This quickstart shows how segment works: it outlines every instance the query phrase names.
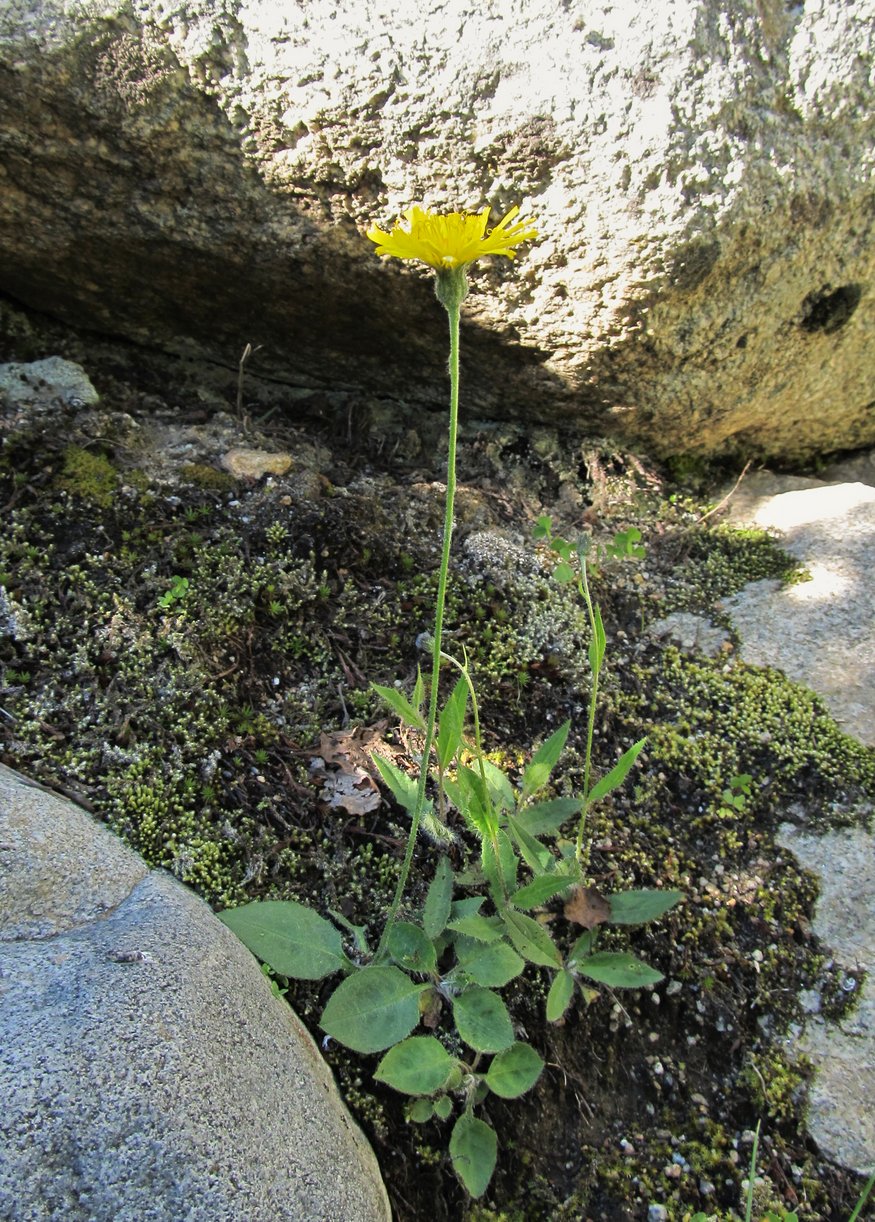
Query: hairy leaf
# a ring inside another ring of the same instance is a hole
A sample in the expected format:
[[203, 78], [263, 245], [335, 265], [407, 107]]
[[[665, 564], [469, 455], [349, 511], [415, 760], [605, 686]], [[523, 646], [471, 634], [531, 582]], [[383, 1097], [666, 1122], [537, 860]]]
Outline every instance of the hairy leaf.
[[561, 954], [546, 929], [532, 918], [518, 911], [507, 909], [502, 916], [508, 936], [516, 949], [524, 958], [533, 963], [550, 967], [562, 967]]
[[462, 676], [457, 682], [440, 716], [437, 740], [437, 751], [439, 763], [442, 770], [446, 769], [461, 746], [468, 695], [467, 681]]
[[247, 948], [277, 972], [290, 978], [316, 980], [352, 966], [343, 951], [339, 930], [311, 909], [294, 901], [256, 901], [234, 909], [228, 909], [218, 914], [221, 921], [237, 935]]
[[595, 784], [586, 798], [586, 805], [590, 806], [618, 787], [625, 779], [647, 740], [643, 738], [637, 742], [623, 754], [615, 767], [605, 776]]
[[529, 833], [534, 836], [556, 833], [562, 825], [580, 814], [582, 803], [579, 798], [559, 798], [536, 804], [519, 811], [516, 817], [517, 822]]
[[387, 947], [393, 959], [405, 970], [429, 975], [436, 970], [436, 953], [433, 943], [419, 926], [408, 922], [397, 922], [392, 926], [387, 939]]
[[381, 1060], [374, 1075], [376, 1079], [403, 1093], [414, 1095], [431, 1095], [444, 1087], [454, 1064], [453, 1059], [434, 1036], [413, 1036], [392, 1047]]
[[475, 984], [491, 988], [501, 988], [521, 973], [524, 968], [524, 961], [511, 946], [501, 940], [490, 944], [470, 943], [463, 949], [457, 946], [457, 959], [459, 966]]
[[513, 1043], [513, 1030], [509, 1014], [503, 1001], [495, 992], [476, 986], [465, 990], [454, 999], [453, 1008], [456, 1027], [463, 1041], [479, 1052], [499, 1052]]
[[588, 978], [615, 988], [636, 988], [649, 986], [658, 983], [664, 975], [629, 953], [615, 952], [597, 952], [592, 955], [575, 963], [576, 970]]
[[533, 756], [523, 775], [523, 795], [526, 799], [540, 790], [547, 782], [564, 749], [570, 729], [570, 720], [552, 734]]
[[529, 909], [539, 906], [554, 896], [568, 889], [573, 883], [574, 879], [566, 875], [549, 874], [539, 876], [513, 894], [510, 898], [510, 902], [516, 907], [523, 909]]
[[419, 1021], [419, 995], [424, 987], [414, 983], [397, 967], [376, 965], [366, 967], [343, 980], [331, 996], [322, 1015], [320, 1026], [329, 1035], [345, 1046], [362, 1053], [380, 1052], [407, 1037]]
[[555, 976], [548, 993], [546, 1005], [546, 1017], [548, 1022], [558, 1022], [564, 1015], [570, 1003], [573, 994], [575, 979], [571, 971], [563, 970]]
[[428, 937], [435, 938], [444, 930], [450, 915], [454, 878], [450, 860], [443, 855], [439, 860], [427, 894], [423, 915], [423, 926]]
[[544, 1066], [544, 1062], [537, 1052], [528, 1044], [521, 1042], [516, 1042], [494, 1058], [485, 1076], [485, 1080], [493, 1092], [503, 1098], [516, 1098], [529, 1090], [538, 1081]]
[[632, 925], [644, 923], [657, 919], [679, 902], [683, 897], [683, 893], [676, 890], [633, 890], [610, 896], [610, 912], [609, 923], [619, 925]]
[[497, 1155], [497, 1135], [491, 1127], [468, 1112], [463, 1112], [454, 1126], [450, 1141], [449, 1150], [454, 1169], [470, 1196], [475, 1199], [482, 1196], [489, 1184], [495, 1167]]
[[370, 684], [373, 689], [396, 714], [404, 723], [422, 732], [426, 729], [425, 721], [418, 709], [397, 689], [375, 684]]

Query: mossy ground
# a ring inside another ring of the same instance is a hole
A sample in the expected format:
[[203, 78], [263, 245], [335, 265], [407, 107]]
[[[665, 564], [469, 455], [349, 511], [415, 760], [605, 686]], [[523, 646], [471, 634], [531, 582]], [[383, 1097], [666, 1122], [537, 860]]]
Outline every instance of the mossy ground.
[[[402, 1099], [371, 1082], [372, 1063], [335, 1047], [327, 1052], [345, 1095], [373, 1141], [399, 1219], [643, 1219], [654, 1202], [679, 1221], [698, 1209], [724, 1219], [737, 1214], [754, 1125], [764, 1121], [759, 1168], [765, 1197], [810, 1219], [844, 1218], [856, 1200], [857, 1181], [821, 1157], [803, 1129], [806, 1065], [792, 1054], [800, 988], [840, 998], [842, 969], [810, 933], [817, 885], [775, 842], [776, 826], [789, 817], [853, 820], [875, 796], [874, 755], [842, 735], [817, 700], [776, 673], [746, 668], [729, 652], [713, 660], [651, 643], [645, 625], [668, 609], [708, 606], [748, 577], [792, 574], [792, 564], [766, 540], [696, 525], [697, 511], [641, 460], [581, 438], [514, 426], [468, 426], [462, 439], [460, 512], [447, 630], [454, 649], [468, 649], [481, 692], [488, 747], [512, 768], [566, 716], [575, 728], [557, 793], [572, 793], [580, 781], [586, 683], [584, 618], [570, 596], [534, 566], [512, 569], [512, 546], [490, 566], [466, 540], [487, 529], [523, 547], [541, 511], [569, 530], [586, 522], [598, 539], [637, 524], [648, 548], [644, 563], [606, 566], [594, 581], [610, 640], [608, 678], [597, 720], [596, 761], [603, 768], [642, 733], [650, 740], [631, 782], [590, 821], [592, 879], [605, 893], [631, 885], [680, 887], [687, 901], [656, 926], [631, 934], [631, 944], [666, 976], [653, 991], [603, 995], [553, 1028], [543, 1023], [544, 981], [534, 967], [509, 995], [513, 1016], [548, 1064], [536, 1089], [518, 1102], [488, 1105], [502, 1142], [498, 1172], [483, 1202], [467, 1202], [448, 1166], [446, 1124], [406, 1124]], [[412, 684], [418, 662], [417, 637], [430, 627], [441, 513], [441, 457], [396, 420], [345, 437], [332, 423], [294, 429], [275, 416], [249, 444], [288, 449], [297, 462], [289, 478], [242, 484], [199, 454], [165, 480], [133, 440], [132, 424], [160, 417], [180, 430], [205, 418], [198, 406], [167, 408], [168, 386], [150, 385], [147, 398], [103, 356], [103, 408], [8, 431], [0, 458], [0, 759], [83, 800], [155, 865], [167, 868], [219, 907], [258, 897], [297, 897], [377, 930], [396, 880], [405, 828], [390, 800], [366, 816], [331, 807], [310, 767], [323, 735], [370, 725], [403, 756], [407, 748], [369, 688], [370, 682]], [[316, 1034], [324, 988], [294, 987], [289, 996]], [[720, 794], [739, 771], [755, 778], [744, 810], [728, 813]], [[410, 894], [423, 893], [436, 852], [423, 841]], [[19, 336], [12, 335], [5, 359], [26, 359]], [[228, 444], [241, 444], [229, 417]]]

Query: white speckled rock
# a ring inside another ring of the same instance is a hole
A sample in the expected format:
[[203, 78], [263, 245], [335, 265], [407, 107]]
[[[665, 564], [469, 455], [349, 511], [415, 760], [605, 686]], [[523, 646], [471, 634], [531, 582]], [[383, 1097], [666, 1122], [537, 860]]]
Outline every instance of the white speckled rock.
[[426, 273], [377, 260], [362, 232], [374, 221], [390, 222], [409, 203], [501, 210], [518, 203], [537, 217], [542, 236], [515, 268], [503, 260], [483, 271], [465, 307], [464, 394], [469, 411], [554, 420], [573, 413], [598, 431], [645, 441], [661, 452], [743, 450], [788, 456], [859, 446], [875, 438], [869, 336], [875, 326], [873, 214], [873, 3], [679, 0], [644, 7], [636, 0], [427, 0], [417, 5], [216, 0], [7, 0], [0, 10], [0, 289], [29, 304], [98, 329], [236, 364], [247, 341], [260, 346], [259, 367], [301, 387], [356, 389], [441, 407], [445, 397], [444, 329]]
[[373, 1154], [343, 1106], [329, 1071], [310, 1037], [286, 1004], [275, 999], [255, 960], [199, 899], [166, 873], [149, 872], [141, 860], [78, 807], [0, 767], [0, 1132], [0, 1216], [7, 1222], [264, 1222], [349, 1219], [388, 1222], [390, 1209]]
[[[875, 629], [871, 576], [875, 562], [875, 488], [858, 480], [873, 470], [871, 453], [829, 470], [834, 483], [762, 471], [746, 479], [730, 505], [730, 521], [768, 528], [811, 574], [811, 581], [787, 587], [776, 581], [754, 581], [724, 604], [741, 636], [741, 659], [753, 664], [774, 666], [819, 693], [845, 732], [875, 747]], [[799, 1043], [790, 1050], [808, 1054], [817, 1070], [809, 1095], [809, 1129], [826, 1155], [863, 1174], [875, 1169], [875, 979], [875, 835], [863, 826], [816, 835], [786, 824], [781, 830], [781, 843], [818, 876], [821, 892], [814, 917], [814, 930], [847, 969], [863, 968], [867, 973], [857, 1008], [837, 1026], [816, 1017], [817, 999], [803, 995], [803, 1008], [810, 1013]]]

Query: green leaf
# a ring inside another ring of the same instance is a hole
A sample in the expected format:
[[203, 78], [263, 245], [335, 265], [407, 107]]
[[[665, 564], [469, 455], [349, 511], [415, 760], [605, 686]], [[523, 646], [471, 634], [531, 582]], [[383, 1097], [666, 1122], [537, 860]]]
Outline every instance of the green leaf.
[[248, 949], [265, 962], [275, 971], [290, 978], [316, 980], [351, 966], [343, 951], [340, 931], [311, 909], [294, 901], [256, 901], [234, 909], [228, 909], [218, 914], [221, 921], [238, 936]]
[[338, 925], [347, 930], [353, 937], [357, 951], [363, 955], [367, 955], [369, 950], [366, 934], [367, 932], [366, 926], [358, 926], [349, 921], [343, 914], [334, 909], [328, 909], [329, 914]]
[[420, 1098], [413, 1101], [407, 1111], [408, 1118], [414, 1123], [421, 1124], [426, 1122], [431, 1119], [434, 1109], [434, 1105], [430, 1099]]
[[561, 561], [555, 568], [553, 574], [554, 579], [561, 585], [567, 584], [573, 580], [575, 575], [575, 571], [571, 564], [565, 561]]
[[588, 978], [615, 988], [634, 988], [645, 987], [658, 983], [664, 975], [629, 953], [597, 952], [587, 958], [575, 962], [575, 967], [578, 972]]
[[481, 776], [465, 766], [461, 766], [457, 769], [455, 781], [445, 780], [444, 785], [445, 790], [450, 799], [459, 810], [472, 830], [482, 839], [490, 836], [494, 821], [490, 804]]
[[387, 938], [387, 947], [392, 958], [407, 971], [424, 974], [433, 973], [436, 969], [436, 952], [432, 942], [421, 928], [410, 922], [396, 922], [392, 927]]
[[444, 1095], [434, 1101], [433, 1110], [436, 1117], [442, 1120], [446, 1120], [451, 1115], [453, 1108], [452, 1100], [448, 1096]]
[[523, 775], [523, 797], [527, 798], [540, 790], [547, 782], [552, 771], [559, 759], [565, 746], [570, 728], [570, 721], [567, 721], [547, 739], [533, 756]]
[[535, 908], [561, 892], [567, 890], [575, 880], [567, 875], [544, 874], [537, 877], [510, 897], [510, 902], [516, 907], [523, 909]]
[[546, 1005], [546, 1017], [548, 1022], [558, 1022], [563, 1016], [568, 1008], [573, 994], [575, 979], [571, 971], [563, 970], [555, 976], [548, 993]]
[[540, 1076], [544, 1066], [544, 1062], [537, 1052], [527, 1043], [517, 1042], [494, 1058], [485, 1076], [485, 1080], [493, 1092], [503, 1098], [516, 1098], [532, 1088]]
[[490, 840], [484, 840], [481, 849], [481, 866], [496, 905], [501, 908], [505, 904], [507, 895], [516, 889], [516, 880], [518, 865], [518, 860], [509, 837], [502, 829], [495, 832], [495, 844]]
[[427, 894], [423, 915], [423, 926], [429, 938], [435, 938], [445, 929], [450, 913], [454, 880], [452, 868], [448, 857], [442, 856], [439, 860]]
[[580, 815], [582, 803], [579, 798], [558, 798], [543, 803], [539, 803], [519, 811], [516, 817], [517, 822], [531, 835], [538, 836], [557, 832], [563, 824]]
[[424, 987], [413, 983], [399, 968], [391, 966], [368, 966], [343, 980], [330, 997], [323, 1013], [320, 1026], [329, 1035], [345, 1046], [362, 1053], [380, 1052], [407, 1037], [419, 1021], [418, 998]]
[[495, 1167], [497, 1155], [497, 1135], [491, 1127], [468, 1112], [463, 1112], [454, 1126], [450, 1141], [449, 1150], [455, 1172], [472, 1198], [479, 1198], [487, 1189]]
[[424, 683], [420, 667], [417, 665], [417, 676], [413, 691], [411, 698], [411, 702], [414, 708], [417, 712], [421, 711], [424, 698]]
[[594, 940], [594, 930], [588, 930], [580, 935], [572, 947], [568, 955], [567, 960], [569, 966], [576, 966], [576, 964], [590, 956]]
[[485, 902], [485, 897], [480, 895], [476, 895], [452, 901], [450, 912], [450, 916], [452, 920], [471, 915], [477, 915]]
[[608, 923], [618, 925], [632, 925], [644, 923], [657, 919], [679, 902], [683, 897], [683, 893], [676, 890], [651, 890], [635, 890], [619, 893], [609, 897], [611, 912]]
[[475, 913], [452, 919], [448, 925], [449, 929], [475, 939], [480, 942], [489, 943], [496, 941], [501, 937], [501, 929], [499, 921], [495, 918], [490, 918]]
[[464, 948], [456, 948], [458, 965], [475, 984], [491, 988], [501, 988], [521, 973], [524, 968], [524, 960], [504, 941], [497, 941], [490, 944], [472, 943]]
[[444, 1088], [455, 1061], [434, 1036], [413, 1036], [392, 1047], [381, 1060], [374, 1075], [375, 1079], [385, 1083], [400, 1092], [413, 1095], [430, 1095]]
[[550, 967], [562, 967], [561, 954], [546, 929], [534, 919], [512, 909], [507, 909], [502, 915], [507, 933], [516, 950], [526, 959], [533, 963]]
[[505, 773], [488, 759], [483, 759], [482, 762], [487, 784], [492, 801], [495, 806], [508, 810], [513, 810], [515, 805], [515, 798], [513, 789]]
[[534, 539], [538, 540], [546, 537], [550, 535], [552, 528], [552, 520], [550, 516], [546, 515], [540, 515], [536, 520], [532, 533]]
[[509, 1046], [514, 1038], [510, 1017], [504, 1002], [495, 992], [476, 986], [467, 989], [454, 998], [453, 1005], [455, 1025], [462, 1040], [479, 1052], [498, 1052]]
[[441, 771], [445, 770], [455, 756], [461, 746], [468, 695], [468, 687], [465, 678], [461, 677], [457, 682], [440, 716], [437, 740], [437, 753]]
[[606, 649], [606, 636], [599, 607], [597, 604], [594, 608], [594, 634], [589, 646], [588, 652], [591, 667], [594, 673], [600, 672]]
[[525, 829], [521, 821], [508, 813], [507, 818], [508, 826], [515, 841], [519, 847], [522, 858], [535, 874], [540, 874], [546, 872], [553, 862], [553, 854]]
[[643, 738], [637, 742], [623, 754], [618, 762], [612, 770], [598, 782], [593, 787], [586, 799], [586, 805], [590, 806], [619, 786], [625, 779], [647, 740]]
[[399, 690], [392, 687], [388, 687], [375, 684], [370, 684], [373, 689], [404, 723], [422, 732], [426, 730], [426, 723], [421, 714]]
[[393, 763], [379, 754], [375, 754], [371, 757], [381, 776], [398, 803], [408, 812], [412, 812], [415, 808], [417, 793], [417, 782]]

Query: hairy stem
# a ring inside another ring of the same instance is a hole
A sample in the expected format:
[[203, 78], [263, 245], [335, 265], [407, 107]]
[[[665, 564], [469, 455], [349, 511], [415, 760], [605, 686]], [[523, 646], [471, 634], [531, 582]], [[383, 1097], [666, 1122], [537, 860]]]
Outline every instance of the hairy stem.
[[397, 919], [410, 871], [416, 841], [425, 804], [426, 786], [437, 718], [443, 623], [454, 516], [454, 504], [456, 480], [456, 448], [458, 425], [459, 383], [459, 327], [461, 295], [457, 294], [444, 297], [438, 292], [439, 298], [447, 311], [449, 322], [450, 346], [449, 369], [451, 387], [444, 527], [433, 636], [433, 660], [428, 713], [417, 792], [405, 854], [395, 892], [377, 952], [378, 959], [384, 954], [389, 933]]

